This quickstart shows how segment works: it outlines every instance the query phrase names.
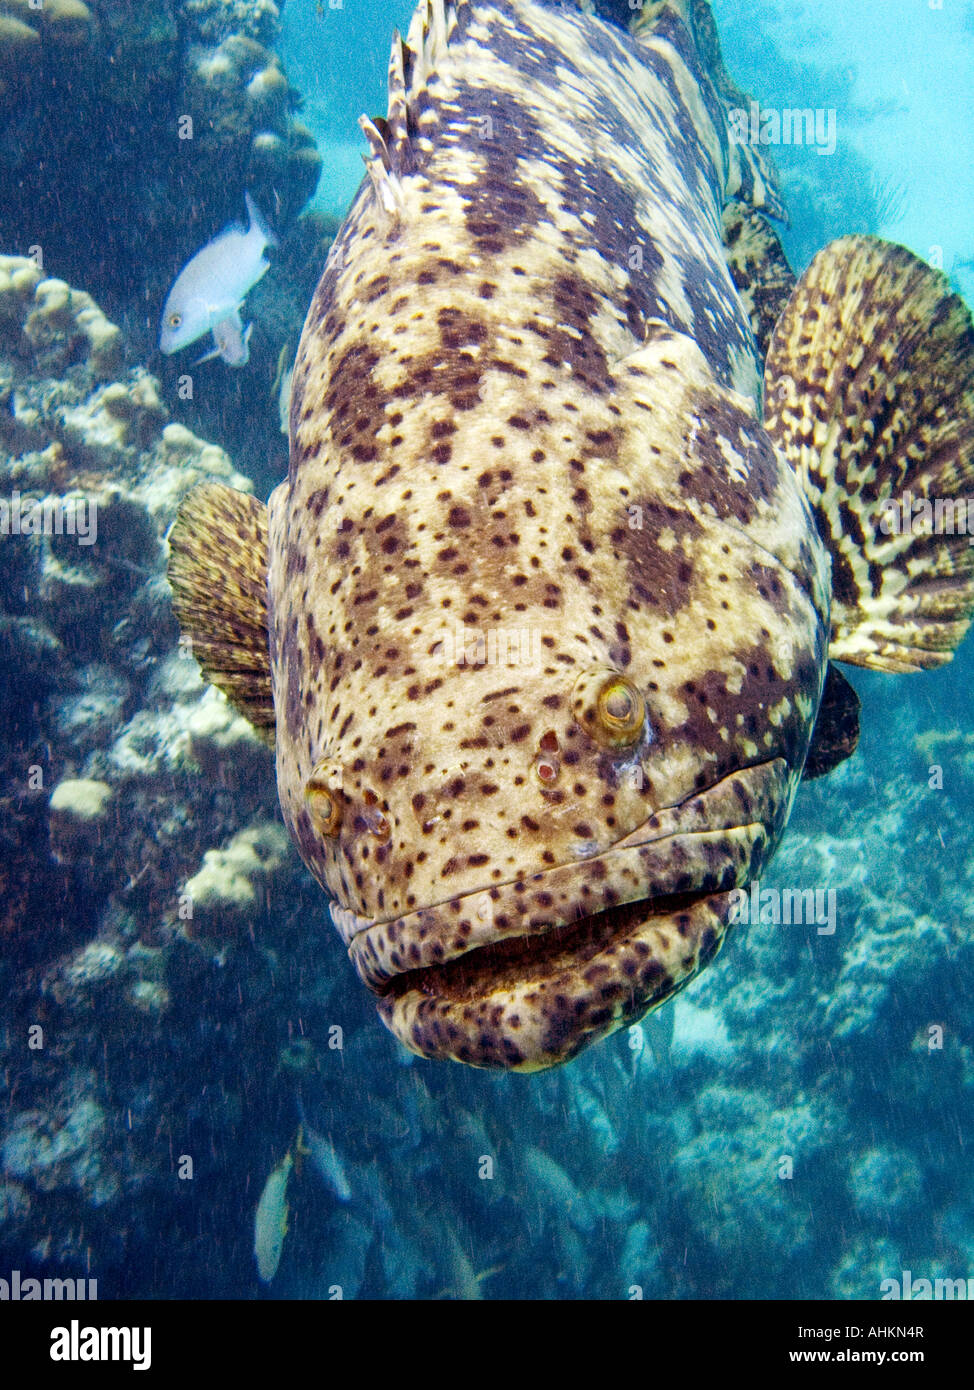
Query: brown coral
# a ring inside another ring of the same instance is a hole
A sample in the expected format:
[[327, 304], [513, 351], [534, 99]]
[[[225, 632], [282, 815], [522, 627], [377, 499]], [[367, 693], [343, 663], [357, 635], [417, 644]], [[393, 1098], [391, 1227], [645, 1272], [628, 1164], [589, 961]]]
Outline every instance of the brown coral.
[[63, 280], [45, 277], [32, 258], [0, 255], [0, 346], [5, 344], [19, 356], [31, 358], [39, 370], [57, 374], [82, 357], [87, 358], [97, 378], [109, 376], [120, 364], [120, 333], [86, 292], [71, 289]]

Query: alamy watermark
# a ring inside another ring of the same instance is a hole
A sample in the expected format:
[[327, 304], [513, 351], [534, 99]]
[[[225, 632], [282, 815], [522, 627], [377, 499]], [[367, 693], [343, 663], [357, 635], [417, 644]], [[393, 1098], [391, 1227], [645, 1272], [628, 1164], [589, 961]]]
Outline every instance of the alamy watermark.
[[23, 498], [18, 490], [14, 490], [9, 499], [0, 497], [0, 535], [67, 535], [76, 537], [79, 544], [85, 546], [93, 544], [97, 539], [97, 501], [81, 497], [47, 497], [41, 500]]
[[902, 1270], [899, 1278], [891, 1277], [882, 1280], [880, 1286], [880, 1300], [928, 1301], [933, 1300], [974, 1300], [974, 1277], [962, 1278], [914, 1278], [910, 1270]]
[[131, 1362], [134, 1371], [148, 1370], [151, 1366], [151, 1327], [81, 1325], [80, 1320], [73, 1318], [68, 1326], [53, 1327], [50, 1334], [51, 1345], [49, 1354], [52, 1361], [97, 1362], [120, 1361]]
[[484, 630], [469, 628], [458, 622], [454, 629], [444, 632], [434, 653], [446, 664], [460, 666], [500, 666], [519, 667], [539, 670], [542, 664], [541, 635], [539, 630], [531, 628], [491, 628]]
[[97, 1279], [50, 1278], [22, 1277], [20, 1270], [14, 1269], [10, 1274], [9, 1279], [0, 1277], [0, 1301], [26, 1301], [43, 1300], [60, 1301], [97, 1300]]
[[968, 545], [974, 545], [974, 498], [937, 498], [915, 497], [911, 491], [905, 491], [899, 499], [889, 499], [881, 505], [880, 531], [885, 535], [968, 535]]
[[816, 925], [818, 935], [833, 935], [836, 929], [836, 889], [762, 889], [758, 878], [747, 888], [736, 888], [732, 892], [731, 922], [756, 925]]
[[730, 139], [733, 144], [754, 146], [777, 145], [814, 146], [818, 155], [830, 155], [835, 152], [837, 139], [835, 108], [785, 108], [780, 110], [773, 108], [762, 108], [757, 101], [751, 101], [748, 109], [736, 108], [729, 112]]

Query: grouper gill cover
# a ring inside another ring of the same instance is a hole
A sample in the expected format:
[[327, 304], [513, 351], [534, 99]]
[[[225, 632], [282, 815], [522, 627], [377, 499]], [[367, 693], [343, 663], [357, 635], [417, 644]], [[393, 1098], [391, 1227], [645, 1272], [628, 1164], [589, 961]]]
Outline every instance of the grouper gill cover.
[[275, 743], [282, 814], [385, 1023], [408, 1048], [427, 1056], [528, 1071], [558, 1064], [667, 999], [715, 955], [733, 918], [734, 890], [758, 875], [779, 842], [801, 777], [826, 772], [855, 748], [858, 701], [830, 658], [902, 673], [945, 662], [970, 622], [972, 554], [963, 537], [884, 534], [880, 509], [903, 494], [954, 496], [970, 483], [974, 352], [969, 315], [940, 277], [903, 249], [863, 236], [832, 243], [795, 284], [769, 220], [783, 216], [772, 171], [756, 150], [730, 141], [727, 111], [745, 101], [724, 70], [708, 5], [699, 0], [644, 5], [630, 31], [618, 16], [519, 0], [486, 3], [422, 4], [405, 39], [393, 38], [387, 116], [361, 122], [369, 142], [368, 174], [332, 247], [306, 321], [292, 383], [289, 476], [264, 504], [214, 484], [191, 495], [171, 535], [175, 606], [206, 671]]

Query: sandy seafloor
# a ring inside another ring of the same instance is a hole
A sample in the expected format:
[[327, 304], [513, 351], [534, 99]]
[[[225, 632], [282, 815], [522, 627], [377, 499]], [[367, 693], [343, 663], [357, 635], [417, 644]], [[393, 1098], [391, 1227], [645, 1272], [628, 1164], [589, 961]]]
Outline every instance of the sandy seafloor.
[[[247, 379], [216, 363], [191, 402], [179, 398], [177, 368], [154, 350], [160, 288], [224, 218], [216, 209], [190, 245], [173, 232], [168, 259], [114, 280], [78, 233], [59, 259], [57, 226], [49, 229], [46, 273], [92, 293], [127, 336], [124, 361], [78, 331], [71, 352], [35, 343], [32, 357], [0, 319], [0, 386], [28, 403], [0, 434], [2, 489], [57, 490], [56, 440], [99, 494], [115, 560], [1, 538], [4, 901], [0, 974], [0, 1272], [98, 1278], [100, 1297], [653, 1298], [879, 1298], [884, 1279], [974, 1277], [974, 945], [974, 705], [974, 641], [942, 671], [904, 678], [852, 672], [863, 706], [861, 746], [852, 761], [800, 792], [786, 838], [762, 886], [835, 889], [837, 930], [751, 926], [670, 1006], [550, 1075], [492, 1075], [409, 1057], [379, 1023], [279, 822], [271, 757], [179, 655], [163, 573], [163, 535], [189, 480], [245, 476], [265, 496], [286, 466], [273, 375], [314, 277], [303, 262], [300, 294], [279, 266], [256, 299], [255, 357]], [[886, 234], [943, 268], [969, 300], [974, 291], [974, 4], [953, 0], [823, 0], [819, 4], [721, 1], [716, 8], [729, 70], [765, 104], [835, 110], [836, 152], [778, 151], [792, 223], [783, 240], [798, 271], [824, 241], [851, 230]], [[362, 177], [357, 114], [383, 111], [389, 33], [409, 6], [287, 0], [276, 46], [324, 163], [312, 208], [339, 217]], [[313, 1150], [290, 1180], [291, 1224], [274, 1282], [259, 1281], [252, 1252], [256, 1199], [304, 1120]], [[191, 881], [204, 908], [193, 942], [179, 930], [178, 897]], [[16, 223], [0, 254], [25, 255], [31, 228]], [[42, 1025], [44, 1048], [26, 1050], [27, 1029]]]

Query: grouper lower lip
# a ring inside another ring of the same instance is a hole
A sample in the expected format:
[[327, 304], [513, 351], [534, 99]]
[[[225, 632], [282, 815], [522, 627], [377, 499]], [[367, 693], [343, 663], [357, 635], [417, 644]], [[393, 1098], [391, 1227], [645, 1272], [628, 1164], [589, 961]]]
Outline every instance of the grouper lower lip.
[[482, 947], [443, 966], [408, 972], [394, 980], [377, 1005], [381, 1019], [402, 1045], [429, 1059], [451, 1059], [477, 1067], [532, 1072], [567, 1062], [592, 1043], [641, 1018], [650, 1009], [670, 998], [718, 953], [731, 917], [734, 894], [726, 892], [695, 897], [691, 894], [654, 898], [608, 908], [569, 927], [552, 929], [540, 936], [519, 937]]
[[662, 811], [602, 853], [446, 901], [384, 923], [372, 923], [340, 908], [331, 909], [361, 979], [380, 997], [379, 1014], [404, 1045], [426, 1056], [454, 1057], [474, 1065], [526, 1069], [550, 1066], [641, 1014], [685, 983], [718, 948], [727, 924], [731, 889], [755, 874], [765, 855], [787, 780], [787, 765], [779, 759], [740, 770], [666, 811]]

